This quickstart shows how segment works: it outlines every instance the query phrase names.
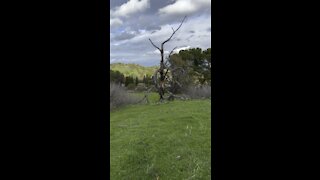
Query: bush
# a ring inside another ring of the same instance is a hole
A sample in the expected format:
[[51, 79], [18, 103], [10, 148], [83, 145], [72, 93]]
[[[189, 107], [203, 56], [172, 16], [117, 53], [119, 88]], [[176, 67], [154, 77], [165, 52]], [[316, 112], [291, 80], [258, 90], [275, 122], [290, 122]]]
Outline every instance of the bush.
[[124, 88], [119, 85], [112, 83], [110, 83], [110, 110], [112, 110], [121, 106], [132, 104], [134, 104], [138, 102], [138, 99], [129, 95]]
[[136, 87], [137, 86], [133, 83], [131, 83], [127, 85], [127, 89], [130, 90], [134, 90]]
[[207, 86], [197, 87], [190, 87], [185, 90], [184, 93], [190, 97], [192, 99], [198, 99], [207, 98], [211, 98], [211, 86], [205, 85]]
[[140, 86], [138, 85], [135, 89], [135, 91], [139, 92], [143, 92], [147, 90], [148, 89], [144, 86]]

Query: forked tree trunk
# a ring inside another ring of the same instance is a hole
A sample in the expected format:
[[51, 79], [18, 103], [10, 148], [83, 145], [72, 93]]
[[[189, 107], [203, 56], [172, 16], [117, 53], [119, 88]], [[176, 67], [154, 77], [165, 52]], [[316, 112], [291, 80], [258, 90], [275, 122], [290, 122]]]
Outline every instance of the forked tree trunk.
[[[164, 44], [169, 41], [170, 41], [173, 36], [179, 29], [182, 25], [185, 19], [186, 19], [186, 15], [184, 18], [177, 29], [175, 31], [172, 27], [173, 32], [169, 38], [163, 42], [161, 44], [161, 48], [160, 48], [153, 43], [150, 38], [149, 40], [153, 46], [159, 50], [161, 55], [160, 65], [160, 69], [159, 67], [158, 71], [160, 75], [160, 79], [157, 86], [158, 86], [158, 92], [160, 97], [160, 101], [162, 101], [164, 99], [165, 89], [165, 83], [166, 75], [168, 71], [166, 73], [164, 72], [165, 68], [164, 59]], [[170, 56], [171, 54], [175, 48], [171, 51]]]
[[163, 98], [165, 91], [165, 87], [164, 82], [165, 78], [164, 71], [164, 58], [163, 49], [161, 49], [161, 56], [160, 67], [159, 71], [160, 75], [159, 92], [160, 100], [163, 100]]

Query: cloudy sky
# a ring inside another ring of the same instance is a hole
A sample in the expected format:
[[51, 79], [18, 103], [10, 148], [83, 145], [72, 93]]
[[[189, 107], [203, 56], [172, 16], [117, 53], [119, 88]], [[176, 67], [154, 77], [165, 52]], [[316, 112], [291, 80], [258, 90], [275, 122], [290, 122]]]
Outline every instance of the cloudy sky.
[[151, 45], [149, 38], [153, 41], [155, 45], [160, 46], [163, 41], [169, 38], [172, 33], [172, 28], [176, 29], [185, 15], [187, 18], [179, 30], [175, 34], [172, 40], [168, 42], [164, 45], [164, 49], [167, 54], [175, 47], [178, 46], [177, 50], [198, 47], [205, 49], [211, 47], [211, 0], [110, 0], [110, 63], [120, 62], [127, 63], [134, 63], [146, 66], [158, 65], [160, 60], [160, 52]]

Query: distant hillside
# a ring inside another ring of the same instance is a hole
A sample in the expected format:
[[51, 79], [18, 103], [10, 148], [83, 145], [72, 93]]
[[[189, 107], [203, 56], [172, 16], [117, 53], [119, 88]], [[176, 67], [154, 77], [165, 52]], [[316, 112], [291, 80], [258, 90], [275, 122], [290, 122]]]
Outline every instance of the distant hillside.
[[140, 79], [142, 79], [144, 75], [147, 75], [152, 76], [157, 68], [157, 66], [148, 67], [140, 66], [142, 65], [132, 64], [114, 63], [115, 64], [110, 64], [110, 69], [114, 71], [118, 71], [122, 73], [126, 76], [132, 76], [137, 77]]

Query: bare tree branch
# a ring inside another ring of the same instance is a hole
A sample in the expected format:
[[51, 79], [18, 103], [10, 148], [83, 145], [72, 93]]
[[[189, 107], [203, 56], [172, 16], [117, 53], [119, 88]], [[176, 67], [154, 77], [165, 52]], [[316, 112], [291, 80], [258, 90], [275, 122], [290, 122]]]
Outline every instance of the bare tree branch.
[[184, 18], [177, 29], [175, 31], [172, 27], [173, 32], [171, 36], [165, 41], [161, 44], [162, 49], [163, 47], [163, 46], [166, 42], [170, 41], [174, 34], [179, 30], [183, 23], [186, 18], [186, 15]]
[[164, 76], [166, 76], [169, 70], [169, 68], [167, 68]]
[[178, 47], [176, 47], [172, 49], [168, 56], [167, 58], [166, 56], [166, 61], [164, 63], [164, 67], [167, 68], [169, 64], [169, 60], [171, 55], [172, 55], [173, 51]]
[[177, 47], [176, 47], [174, 48], [173, 48], [171, 52], [169, 54], [169, 59], [170, 57], [173, 52]]
[[149, 37], [149, 40], [153, 46], [159, 50], [161, 52], [160, 48], [155, 45], [151, 40]]

